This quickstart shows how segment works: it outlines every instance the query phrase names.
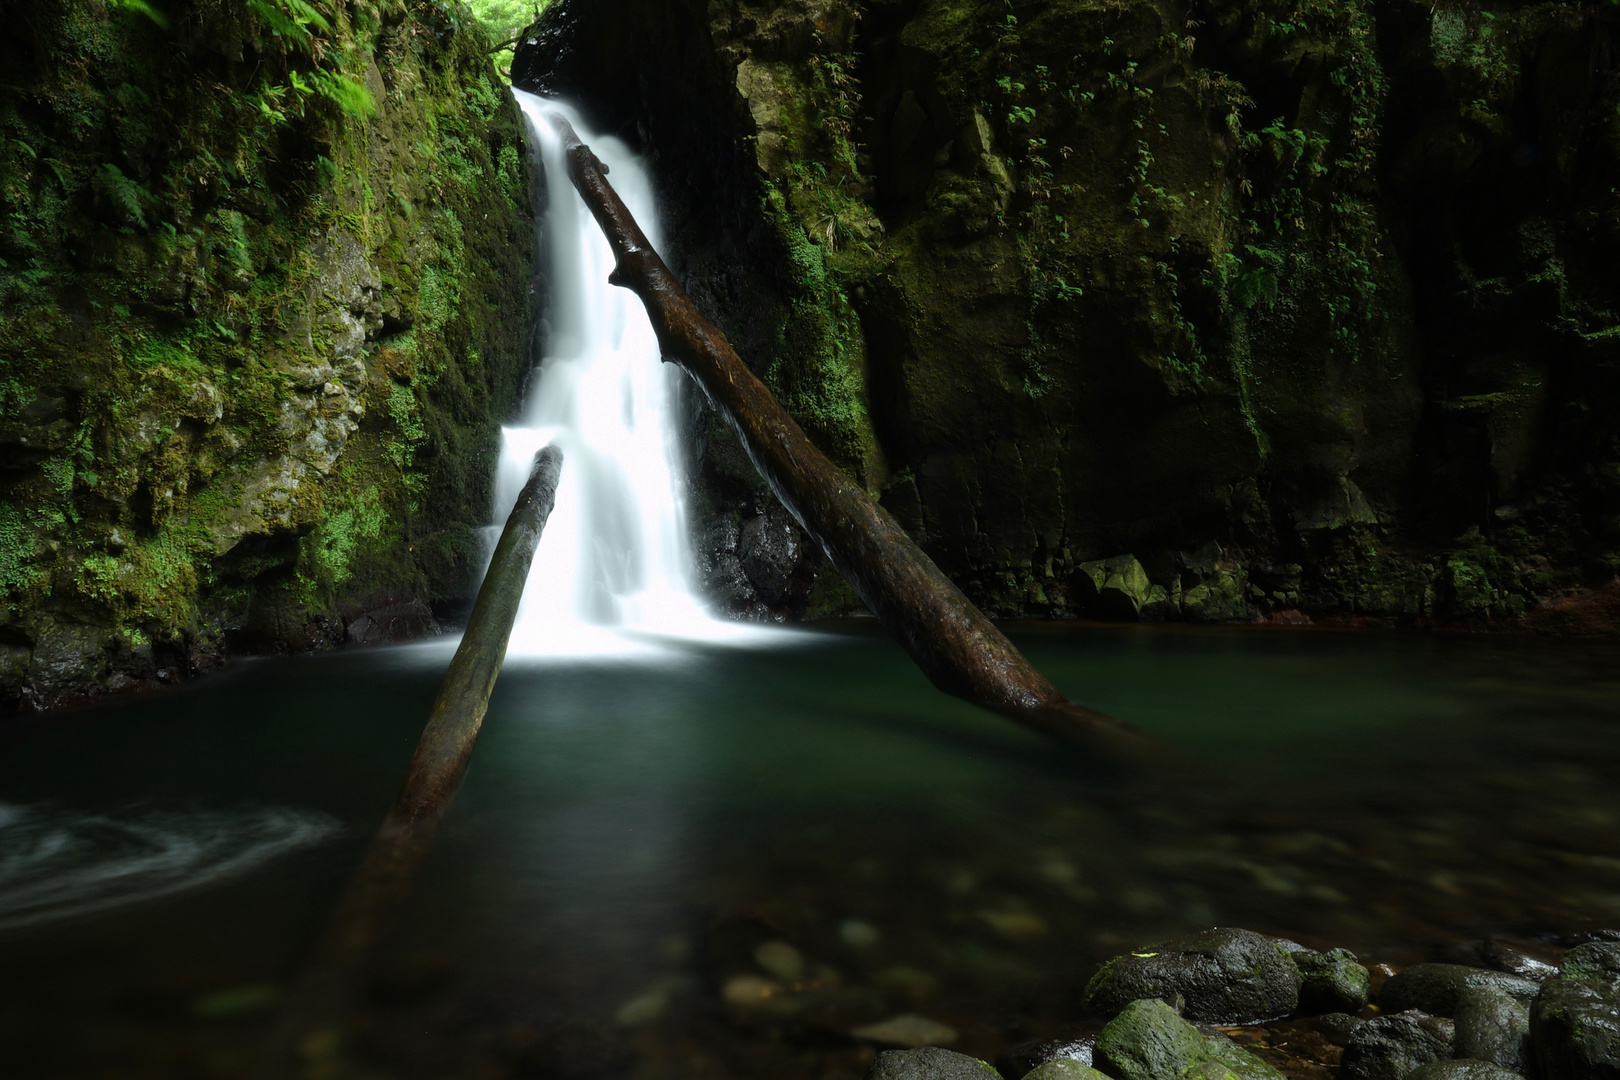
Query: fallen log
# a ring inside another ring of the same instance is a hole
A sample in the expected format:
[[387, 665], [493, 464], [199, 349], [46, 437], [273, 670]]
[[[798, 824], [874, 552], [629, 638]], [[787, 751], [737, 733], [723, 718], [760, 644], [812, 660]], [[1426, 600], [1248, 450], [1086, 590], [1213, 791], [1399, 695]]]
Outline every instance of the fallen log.
[[553, 506], [563, 455], [554, 443], [537, 452], [530, 475], [505, 524], [460, 643], [444, 677], [403, 786], [338, 907], [317, 952], [299, 980], [259, 1063], [256, 1076], [276, 1079], [328, 1074], [342, 1051], [341, 1027], [371, 946], [404, 896], [461, 784], [499, 672], [535, 552]]
[[630, 289], [643, 301], [665, 360], [675, 362], [696, 379], [711, 403], [740, 438], [758, 472], [877, 617], [938, 688], [1002, 714], [1044, 734], [1093, 749], [1105, 747], [1132, 757], [1147, 751], [1145, 738], [1115, 718], [1067, 701], [905, 533], [891, 515], [824, 455], [736, 354], [722, 333], [705, 319], [663, 262], [605, 177], [605, 169], [563, 116], [553, 111], [545, 119], [560, 140], [572, 182], [604, 232], [617, 258], [609, 282]]

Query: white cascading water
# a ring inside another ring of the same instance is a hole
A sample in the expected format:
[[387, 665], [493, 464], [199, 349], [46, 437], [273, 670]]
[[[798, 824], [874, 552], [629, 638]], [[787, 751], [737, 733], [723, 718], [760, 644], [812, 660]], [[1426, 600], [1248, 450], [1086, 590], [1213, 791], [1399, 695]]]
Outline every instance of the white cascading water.
[[613, 185], [656, 248], [660, 241], [650, 182], [640, 161], [621, 141], [590, 132], [576, 111], [551, 99], [514, 91], [541, 150], [548, 181], [547, 221], [551, 260], [551, 338], [521, 426], [505, 428], [497, 476], [495, 520], [504, 523], [538, 449], [555, 440], [566, 455], [554, 509], [542, 536], [508, 648], [508, 657], [585, 656], [646, 651], [651, 636], [718, 640], [753, 634], [709, 617], [692, 589], [674, 416], [675, 381], [685, 375], [662, 361], [650, 322], [635, 294], [607, 282], [615, 261], [608, 243], [568, 179], [560, 148], [544, 117], [549, 111], [563, 114], [608, 168]]

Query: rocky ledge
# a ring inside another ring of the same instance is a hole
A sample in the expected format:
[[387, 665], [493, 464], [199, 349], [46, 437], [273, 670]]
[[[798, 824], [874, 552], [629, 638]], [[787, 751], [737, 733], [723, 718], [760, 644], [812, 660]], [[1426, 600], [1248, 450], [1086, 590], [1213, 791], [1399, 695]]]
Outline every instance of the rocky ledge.
[[1482, 965], [1422, 962], [1395, 973], [1385, 965], [1364, 966], [1346, 949], [1319, 951], [1247, 930], [1218, 928], [1133, 950], [1104, 964], [1085, 989], [1086, 1007], [1103, 1023], [1099, 1030], [1025, 1045], [1002, 1057], [995, 1065], [934, 1045], [880, 1052], [866, 1073], [866, 1080], [1232, 1080], [1487, 1080], [1610, 1080], [1620, 1076], [1620, 931], [1602, 931], [1565, 952], [1555, 965], [1498, 942], [1487, 943], [1477, 954]]

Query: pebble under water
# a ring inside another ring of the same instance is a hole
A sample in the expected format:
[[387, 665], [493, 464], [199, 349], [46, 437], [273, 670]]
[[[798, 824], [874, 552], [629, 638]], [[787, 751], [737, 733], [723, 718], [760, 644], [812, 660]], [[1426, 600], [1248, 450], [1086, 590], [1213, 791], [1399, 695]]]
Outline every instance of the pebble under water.
[[[1530, 943], [1620, 921], [1620, 646], [1522, 639], [1213, 628], [1024, 627], [1013, 636], [1065, 693], [1138, 724], [1185, 750], [1194, 767], [1167, 776], [1121, 777], [933, 690], [888, 638], [865, 626], [781, 635], [765, 645], [656, 647], [632, 659], [507, 664], [463, 791], [380, 958], [347, 1051], [364, 1075], [407, 1077], [859, 1078], [891, 1020], [984, 1059], [1084, 1020], [1080, 992], [1098, 962], [1130, 947], [1210, 925], [1242, 926], [1400, 966], [1494, 934]], [[245, 1075], [278, 1003], [399, 784], [449, 654], [444, 642], [312, 658], [254, 661], [165, 696], [5, 723], [0, 736], [0, 1035], [8, 1077], [232, 1077]]]

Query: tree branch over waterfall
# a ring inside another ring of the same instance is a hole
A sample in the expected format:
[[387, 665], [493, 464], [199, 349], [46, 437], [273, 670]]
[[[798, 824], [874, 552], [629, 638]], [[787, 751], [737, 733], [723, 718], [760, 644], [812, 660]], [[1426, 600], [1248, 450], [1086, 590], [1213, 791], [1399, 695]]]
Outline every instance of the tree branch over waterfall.
[[865, 602], [938, 688], [997, 712], [1053, 738], [1130, 757], [1149, 753], [1150, 741], [1119, 720], [1067, 701], [901, 529], [896, 521], [814, 445], [734, 351], [722, 333], [705, 319], [663, 262], [606, 178], [600, 162], [561, 115], [552, 112], [545, 119], [562, 141], [571, 179], [613, 247], [617, 264], [609, 280], [634, 292], [644, 303], [665, 360], [675, 362], [695, 378], [711, 402], [740, 437], [758, 471]]

